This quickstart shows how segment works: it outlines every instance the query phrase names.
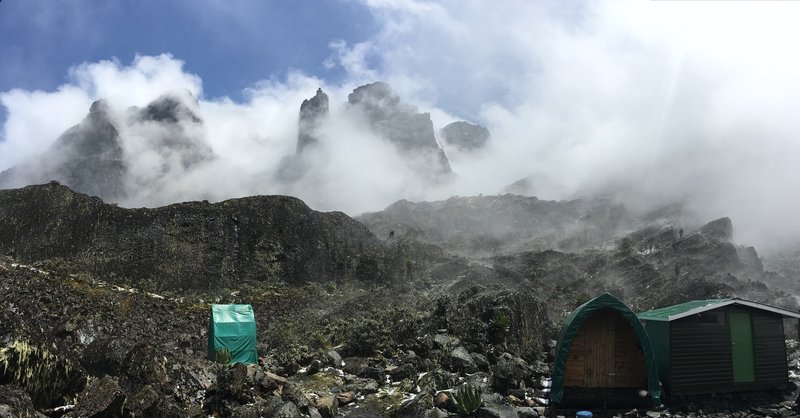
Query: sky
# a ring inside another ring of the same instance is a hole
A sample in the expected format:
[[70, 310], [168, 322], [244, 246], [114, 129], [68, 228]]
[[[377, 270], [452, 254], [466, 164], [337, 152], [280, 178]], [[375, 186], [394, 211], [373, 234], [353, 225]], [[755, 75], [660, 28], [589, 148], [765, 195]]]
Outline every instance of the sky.
[[[531, 193], [545, 199], [565, 199], [579, 196], [612, 195], [638, 210], [682, 200], [702, 219], [731, 216], [739, 242], [764, 246], [800, 237], [798, 184], [800, 180], [800, 59], [795, 43], [800, 37], [800, 2], [766, 1], [487, 1], [475, 0], [165, 1], [3, 0], [0, 4], [0, 101], [3, 109], [0, 136], [0, 171], [43, 152], [63, 131], [81, 121], [93, 101], [104, 96], [120, 115], [130, 106], [142, 106], [169, 90], [184, 90], [195, 95], [205, 126], [193, 134], [221, 157], [203, 170], [173, 170], [168, 180], [153, 178], [147, 168], [164, 153], [140, 149], [148, 132], [137, 126], [124, 126], [133, 166], [143, 167], [136, 183], [148, 186], [125, 204], [150, 206], [199, 197], [215, 200], [251, 194], [291, 193], [318, 210], [340, 210], [353, 214], [381, 209], [397, 199], [432, 200], [456, 195], [493, 194], [522, 177], [531, 179]], [[430, 114], [436, 130], [457, 119], [485, 125], [493, 135], [486, 149], [471, 153], [443, 146], [458, 179], [432, 187], [417, 176], [383, 140], [346, 115], [347, 94], [359, 85], [378, 80], [389, 82], [403, 99]], [[321, 129], [324, 145], [304, 178], [290, 186], [272, 181], [284, 158], [295, 151], [299, 104], [321, 86], [331, 98], [331, 116]]]

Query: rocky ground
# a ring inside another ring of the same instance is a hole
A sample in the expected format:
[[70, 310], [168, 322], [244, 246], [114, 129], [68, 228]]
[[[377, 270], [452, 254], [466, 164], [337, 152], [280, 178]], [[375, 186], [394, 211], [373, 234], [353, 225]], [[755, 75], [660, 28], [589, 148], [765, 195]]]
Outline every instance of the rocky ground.
[[[274, 285], [200, 294], [154, 294], [85, 277], [63, 276], [6, 260], [0, 263], [0, 396], [0, 416], [254, 416], [299, 417], [460, 416], [453, 399], [462, 387], [480, 388], [483, 406], [474, 413], [481, 417], [533, 417], [552, 413], [545, 400], [557, 322], [548, 306], [530, 287], [514, 291], [475, 286], [456, 293], [404, 298], [390, 288], [366, 290], [308, 285], [301, 288]], [[253, 302], [258, 322], [259, 364], [226, 366], [206, 360], [206, 332], [209, 302]], [[680, 417], [727, 416], [796, 416], [797, 389], [781, 392], [678, 400], [669, 408], [606, 412], [618, 416]], [[791, 340], [788, 345], [793, 372], [800, 372], [800, 345]]]

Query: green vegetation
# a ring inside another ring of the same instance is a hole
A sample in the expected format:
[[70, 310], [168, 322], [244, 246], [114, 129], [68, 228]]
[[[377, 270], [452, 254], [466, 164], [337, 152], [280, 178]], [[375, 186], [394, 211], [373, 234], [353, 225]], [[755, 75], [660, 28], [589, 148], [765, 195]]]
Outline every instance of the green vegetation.
[[456, 405], [458, 415], [461, 417], [468, 417], [473, 416], [476, 411], [482, 406], [483, 402], [481, 397], [482, 393], [479, 387], [469, 384], [465, 384], [453, 394], [453, 399]]
[[575, 301], [575, 307], [582, 305], [587, 302], [591, 299], [591, 297], [588, 293], [584, 292], [576, 296]]
[[510, 330], [511, 324], [511, 318], [506, 311], [495, 311], [492, 316], [491, 321], [491, 325], [494, 329], [499, 330], [506, 332]]
[[39, 405], [46, 404], [64, 394], [69, 384], [75, 368], [71, 362], [51, 352], [45, 348], [33, 345], [25, 341], [17, 340], [0, 350], [0, 384], [11, 383], [20, 387], [27, 391], [35, 403]]
[[227, 348], [223, 348], [221, 349], [216, 351], [215, 356], [215, 362], [220, 364], [224, 364], [226, 365], [231, 363], [232, 357], [230, 352]]

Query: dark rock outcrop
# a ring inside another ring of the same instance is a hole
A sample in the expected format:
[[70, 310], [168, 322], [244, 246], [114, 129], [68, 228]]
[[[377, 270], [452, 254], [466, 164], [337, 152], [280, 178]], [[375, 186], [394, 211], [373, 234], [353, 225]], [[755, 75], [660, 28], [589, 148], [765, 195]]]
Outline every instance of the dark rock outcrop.
[[483, 148], [489, 140], [490, 136], [488, 129], [479, 125], [473, 124], [463, 121], [459, 121], [448, 124], [440, 130], [440, 135], [444, 141], [448, 144], [466, 151], [473, 151]]
[[319, 88], [314, 97], [304, 100], [300, 107], [299, 124], [299, 130], [297, 146], [297, 152], [301, 153], [306, 147], [311, 146], [319, 142], [316, 132], [324, 118], [328, 115], [329, 109], [329, 100], [327, 95]]
[[103, 203], [99, 199], [76, 193], [56, 183], [0, 191], [0, 254], [15, 254], [21, 261], [49, 260], [52, 267], [62, 266], [66, 271], [82, 271], [158, 289], [194, 288], [205, 289], [236, 285], [244, 281], [284, 280], [291, 283], [360, 278], [374, 280], [386, 279], [387, 263], [393, 262], [383, 258], [383, 245], [363, 226], [340, 212], [322, 213], [311, 210], [299, 199], [282, 196], [263, 196], [229, 200], [220, 203], [190, 202], [152, 209], [125, 209]]
[[202, 119], [192, 107], [197, 107], [197, 100], [187, 91], [181, 91], [162, 95], [158, 98], [139, 111], [137, 116], [141, 120], [176, 123], [184, 121], [195, 123], [203, 123]]
[[700, 228], [698, 232], [723, 240], [733, 240], [733, 227], [731, 219], [727, 217], [724, 217], [710, 222]]

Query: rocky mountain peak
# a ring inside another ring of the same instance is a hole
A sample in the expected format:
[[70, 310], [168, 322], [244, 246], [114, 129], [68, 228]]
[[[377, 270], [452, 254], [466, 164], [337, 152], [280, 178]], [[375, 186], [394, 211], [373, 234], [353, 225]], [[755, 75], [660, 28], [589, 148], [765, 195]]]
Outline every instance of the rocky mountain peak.
[[107, 100], [102, 98], [93, 102], [90, 108], [90, 115], [108, 114], [109, 110], [109, 106]]
[[390, 85], [384, 82], [377, 82], [357, 87], [348, 97], [348, 102], [352, 109], [362, 114], [366, 120], [367, 124], [377, 133], [397, 147], [408, 158], [423, 161], [418, 168], [423, 171], [429, 171], [434, 176], [452, 173], [449, 161], [437, 142], [429, 113], [418, 113], [416, 108], [403, 102], [399, 96], [393, 91]]
[[706, 224], [699, 229], [699, 232], [720, 239], [729, 241], [733, 239], [733, 227], [731, 219], [727, 217], [723, 217]]
[[395, 93], [389, 84], [384, 82], [377, 82], [357, 87], [348, 97], [348, 104], [359, 107], [372, 119], [385, 119], [398, 112], [405, 112], [409, 113], [417, 111], [414, 107], [407, 104], [403, 103], [399, 96]]
[[30, 159], [0, 173], [0, 188], [13, 187], [56, 180], [85, 193], [109, 199], [117, 199], [124, 194], [122, 176], [125, 170], [123, 159], [123, 151], [120, 141], [118, 129], [112, 121], [111, 111], [106, 100], [100, 99], [92, 104], [86, 117], [79, 123], [62, 133], [43, 154]]
[[323, 92], [319, 87], [314, 97], [303, 101], [300, 108], [299, 123], [299, 130], [297, 146], [297, 153], [301, 152], [308, 146], [315, 144], [319, 141], [315, 134], [316, 129], [318, 128], [321, 122], [329, 114], [329, 100], [328, 95]]
[[138, 112], [138, 117], [142, 120], [146, 120], [158, 122], [169, 122], [176, 123], [180, 121], [188, 121], [201, 124], [202, 120], [196, 112], [197, 100], [189, 91], [179, 91], [165, 94], [148, 104], [145, 108]]
[[479, 149], [485, 146], [490, 137], [489, 130], [481, 125], [473, 124], [463, 121], [458, 121], [449, 124], [440, 130], [440, 137], [448, 144], [466, 151], [471, 151]]

